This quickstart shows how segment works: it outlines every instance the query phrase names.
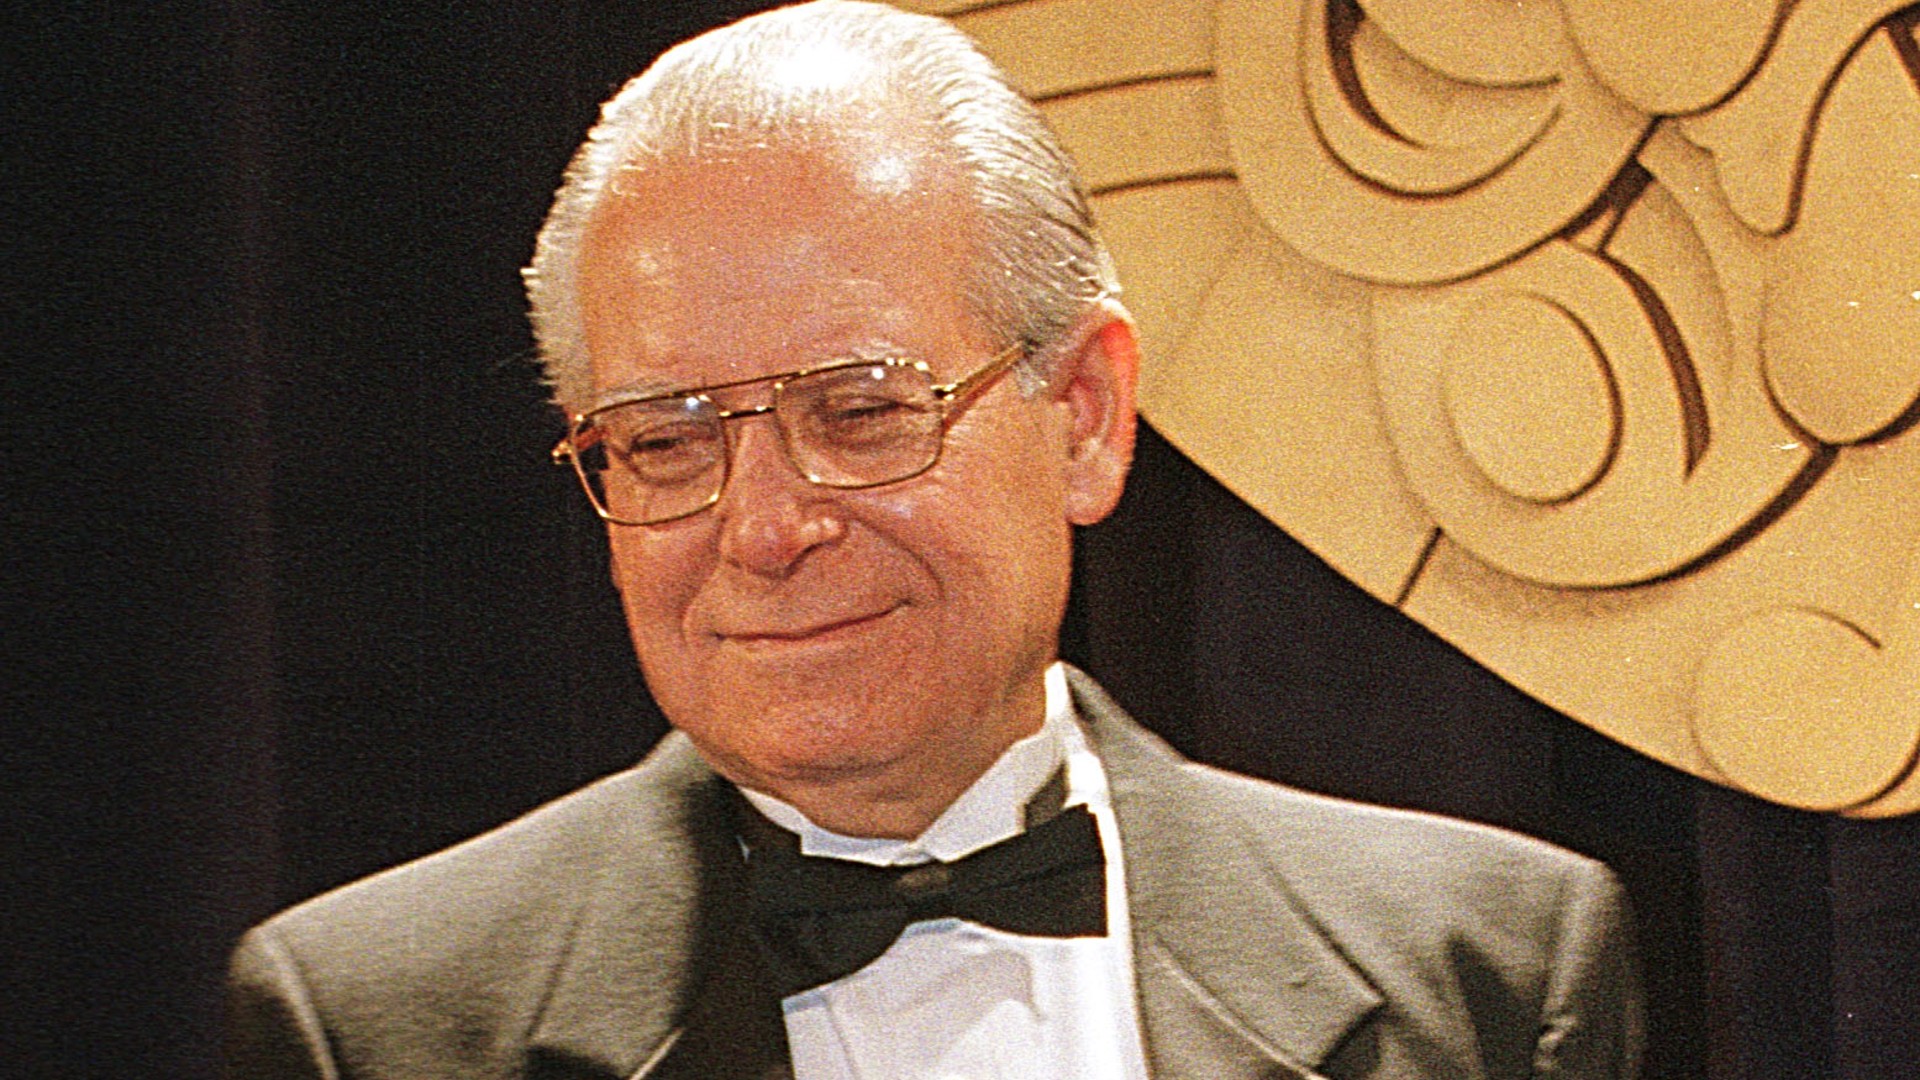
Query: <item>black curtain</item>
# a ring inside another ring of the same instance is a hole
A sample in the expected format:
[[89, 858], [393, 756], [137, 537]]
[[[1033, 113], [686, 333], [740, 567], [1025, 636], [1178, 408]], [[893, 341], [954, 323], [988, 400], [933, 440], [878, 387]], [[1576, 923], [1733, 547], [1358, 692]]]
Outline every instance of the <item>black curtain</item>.
[[[0, 1045], [29, 1075], [210, 1077], [218, 1051], [220, 970], [235, 935], [279, 906], [479, 831], [637, 758], [665, 727], [638, 679], [608, 584], [601, 532], [546, 451], [560, 431], [532, 371], [516, 276], [563, 165], [601, 99], [669, 42], [762, 5], [714, 0], [620, 4], [526, 0], [482, 5], [234, 1], [162, 5], [52, 4], [9, 15], [2, 74], [8, 111], [7, 458], [6, 967]], [[1649, 960], [1656, 1077], [1913, 1077], [1920, 1048], [1920, 817], [1871, 824], [1791, 812], [1728, 793], [1636, 756], [1528, 699], [1336, 576], [1147, 431], [1135, 480], [1117, 518], [1084, 534], [1064, 651], [1104, 680], [1133, 712], [1194, 756], [1323, 791], [1458, 814], [1528, 831], [1607, 859], [1632, 888]]]

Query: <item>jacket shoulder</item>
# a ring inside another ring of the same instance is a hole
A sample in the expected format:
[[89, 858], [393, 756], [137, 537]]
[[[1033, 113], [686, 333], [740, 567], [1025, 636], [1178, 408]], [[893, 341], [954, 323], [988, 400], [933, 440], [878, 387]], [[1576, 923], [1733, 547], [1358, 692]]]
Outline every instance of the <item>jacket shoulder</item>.
[[1077, 671], [1069, 671], [1077, 703], [1116, 784], [1116, 798], [1159, 831], [1185, 832], [1182, 851], [1270, 866], [1304, 893], [1361, 898], [1376, 892], [1384, 903], [1411, 902], [1407, 910], [1421, 911], [1446, 898], [1498, 900], [1495, 909], [1532, 898], [1508, 893], [1519, 882], [1549, 891], [1583, 885], [1602, 888], [1612, 877], [1600, 863], [1545, 842], [1492, 826], [1427, 813], [1368, 804], [1318, 794], [1192, 762], [1131, 720], [1093, 681]]
[[612, 892], [622, 890], [651, 911], [664, 934], [682, 923], [692, 906], [697, 877], [689, 823], [707, 776], [676, 747], [665, 744], [638, 767], [603, 779], [478, 837], [320, 895], [282, 912], [246, 934], [235, 953], [229, 979], [236, 1022], [265, 1009], [277, 1014], [273, 1023], [253, 1025], [284, 1041], [297, 1031], [312, 1056], [340, 1058], [347, 1075], [358, 1075], [351, 1063], [377, 1061], [396, 1075], [438, 1076], [454, 1061], [459, 1075], [490, 1075], [503, 1069], [538, 1015], [582, 920]]
[[1543, 840], [1494, 826], [1436, 814], [1353, 801], [1185, 762], [1181, 771], [1239, 814], [1248, 834], [1305, 872], [1322, 865], [1330, 875], [1366, 868], [1388, 880], [1405, 879], [1431, 886], [1449, 882], [1466, 889], [1484, 883], [1511, 882], [1517, 877], [1538, 877], [1553, 880], [1607, 875], [1603, 864]]
[[263, 924], [263, 929], [306, 946], [349, 949], [364, 956], [386, 944], [417, 960], [428, 943], [509, 932], [505, 926], [531, 910], [546, 918], [575, 901], [604, 870], [609, 852], [643, 842], [667, 823], [645, 767], [638, 767], [604, 778], [481, 835], [332, 890], [287, 909]]

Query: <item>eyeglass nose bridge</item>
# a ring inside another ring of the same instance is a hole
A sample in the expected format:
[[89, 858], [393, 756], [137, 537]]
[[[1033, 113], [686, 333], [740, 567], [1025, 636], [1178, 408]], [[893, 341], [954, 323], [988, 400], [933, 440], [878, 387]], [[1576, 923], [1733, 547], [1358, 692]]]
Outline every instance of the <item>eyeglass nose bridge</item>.
[[806, 465], [796, 445], [796, 437], [779, 407], [784, 382], [774, 382], [767, 401], [760, 404], [734, 409], [722, 408], [709, 397], [701, 396], [715, 409], [714, 416], [720, 427], [722, 439], [722, 451], [719, 477], [712, 495], [704, 506], [711, 507], [720, 501], [733, 477], [739, 452], [739, 436], [729, 422], [767, 415], [772, 421], [783, 462], [811, 486], [831, 489], [836, 487]]

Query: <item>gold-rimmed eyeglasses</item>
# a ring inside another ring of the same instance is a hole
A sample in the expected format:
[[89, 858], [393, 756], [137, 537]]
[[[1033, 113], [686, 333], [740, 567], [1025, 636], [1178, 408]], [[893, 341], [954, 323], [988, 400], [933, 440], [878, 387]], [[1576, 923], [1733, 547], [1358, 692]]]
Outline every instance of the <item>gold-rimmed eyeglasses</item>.
[[[616, 401], [572, 417], [568, 433], [552, 451], [554, 462], [571, 462], [600, 518], [621, 525], [656, 525], [686, 517], [717, 503], [727, 481], [731, 454], [726, 422], [771, 413], [788, 460], [810, 483], [851, 490], [895, 483], [924, 473], [939, 460], [946, 432], [962, 403], [989, 385], [1027, 353], [1014, 344], [956, 382], [938, 386], [925, 362], [901, 359], [853, 360], [787, 373]], [[720, 408], [712, 396], [763, 383], [771, 385], [766, 403], [735, 409]]]

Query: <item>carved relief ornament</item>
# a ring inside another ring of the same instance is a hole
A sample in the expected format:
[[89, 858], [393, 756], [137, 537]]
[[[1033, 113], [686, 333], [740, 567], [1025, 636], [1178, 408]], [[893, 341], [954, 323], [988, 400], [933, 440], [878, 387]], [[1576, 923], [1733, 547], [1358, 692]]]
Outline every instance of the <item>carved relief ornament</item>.
[[1920, 5], [1854, 0], [910, 0], [901, 6], [952, 16], [1036, 99], [1080, 162], [1146, 344], [1142, 411], [1185, 454], [1352, 580], [1431, 628], [1521, 689], [1626, 745], [1691, 773], [1791, 806], [1869, 817], [1920, 811], [1920, 37]]

